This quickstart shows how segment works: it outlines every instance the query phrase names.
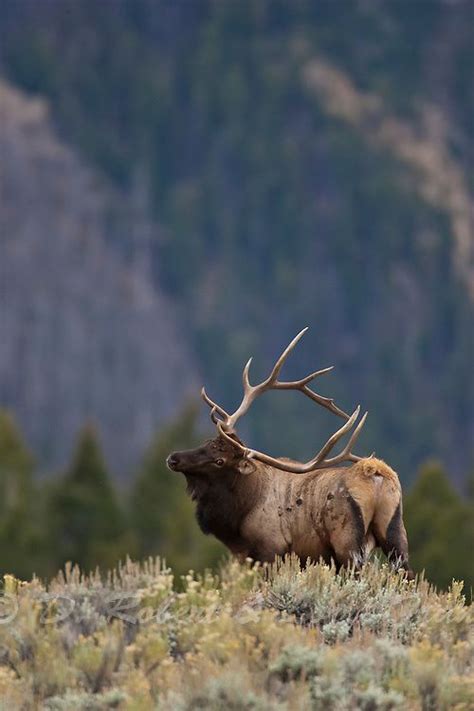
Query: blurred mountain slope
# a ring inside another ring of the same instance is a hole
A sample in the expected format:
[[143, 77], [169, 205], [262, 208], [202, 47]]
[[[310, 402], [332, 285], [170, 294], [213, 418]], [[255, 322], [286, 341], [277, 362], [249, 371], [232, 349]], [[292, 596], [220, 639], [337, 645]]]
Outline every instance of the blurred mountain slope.
[[87, 417], [99, 421], [109, 459], [122, 474], [141, 453], [158, 424], [171, 416], [184, 397], [195, 391], [195, 370], [178, 329], [170, 302], [150, 283], [137, 255], [127, 265], [107, 245], [106, 234], [136, 230], [133, 202], [112, 189], [57, 138], [51, 126], [46, 101], [29, 98], [2, 80], [0, 84], [0, 215], [1, 249], [0, 389], [2, 404], [12, 408], [18, 415], [29, 441], [45, 464], [62, 467], [69, 457], [73, 438]]
[[[439, 456], [460, 479], [474, 462], [473, 324], [472, 133], [473, 81], [472, 2], [385, 0], [221, 2], [198, 0], [192, 3], [145, 0], [116, 0], [112, 3], [19, 0], [4, 11], [0, 67], [8, 77], [26, 90], [49, 97], [57, 131], [125, 192], [134, 194], [139, 174], [150, 209], [162, 229], [151, 232], [145, 259], [159, 293], [164, 289], [175, 304], [181, 329], [188, 333], [210, 393], [229, 407], [240, 396], [240, 368], [252, 353], [258, 378], [281, 347], [306, 323], [313, 327], [287, 369], [294, 375], [335, 362], [337, 375], [320, 387], [348, 410], [359, 401], [371, 411], [360, 451], [376, 450], [407, 478], [426, 456]], [[311, 454], [336, 423], [320, 417], [300, 399], [280, 396], [259, 403], [242, 428], [255, 445], [299, 457]], [[111, 232], [107, 244], [123, 259], [133, 261], [137, 246], [121, 230]]]

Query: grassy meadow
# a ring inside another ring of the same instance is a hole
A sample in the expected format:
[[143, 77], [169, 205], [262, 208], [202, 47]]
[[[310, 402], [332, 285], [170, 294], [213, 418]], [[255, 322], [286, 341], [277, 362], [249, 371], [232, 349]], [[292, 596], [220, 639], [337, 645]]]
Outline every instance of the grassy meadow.
[[46, 586], [36, 578], [27, 583], [5, 575], [0, 628], [0, 709], [92, 710], [119, 709], [136, 711], [210, 709], [242, 710], [295, 709], [433, 710], [474, 708], [472, 606], [465, 602], [462, 583], [455, 582], [447, 592], [437, 592], [422, 577], [411, 583], [376, 559], [359, 572], [349, 571], [338, 575], [332, 567], [312, 563], [302, 570], [296, 559], [288, 558], [267, 568], [227, 561], [218, 574], [188, 575], [175, 580], [172, 571], [156, 558], [140, 564], [128, 561], [109, 574], [82, 575], [77, 568], [68, 567]]

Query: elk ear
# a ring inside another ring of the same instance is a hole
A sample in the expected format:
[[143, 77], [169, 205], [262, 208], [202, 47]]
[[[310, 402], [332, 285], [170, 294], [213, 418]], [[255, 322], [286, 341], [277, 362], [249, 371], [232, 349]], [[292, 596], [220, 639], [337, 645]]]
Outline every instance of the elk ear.
[[253, 473], [255, 471], [256, 467], [255, 463], [249, 459], [245, 458], [241, 458], [238, 463], [238, 469], [240, 473], [245, 475]]

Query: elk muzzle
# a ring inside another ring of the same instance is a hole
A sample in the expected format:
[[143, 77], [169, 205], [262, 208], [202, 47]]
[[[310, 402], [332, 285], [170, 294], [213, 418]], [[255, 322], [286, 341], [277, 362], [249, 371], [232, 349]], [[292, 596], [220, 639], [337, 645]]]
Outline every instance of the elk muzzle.
[[167, 458], [166, 463], [169, 469], [173, 471], [185, 473], [193, 471], [200, 468], [209, 459], [198, 449], [185, 450], [172, 452]]
[[179, 471], [179, 463], [180, 461], [178, 452], [173, 452], [168, 456], [166, 460], [166, 464], [169, 469], [173, 471]]

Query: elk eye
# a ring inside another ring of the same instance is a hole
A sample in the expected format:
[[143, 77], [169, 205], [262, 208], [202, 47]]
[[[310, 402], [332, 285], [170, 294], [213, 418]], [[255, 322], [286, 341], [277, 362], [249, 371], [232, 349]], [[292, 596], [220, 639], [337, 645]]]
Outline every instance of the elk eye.
[[215, 464], [218, 466], [223, 466], [225, 462], [224, 463], [224, 459], [220, 458], [218, 458], [215, 460]]

